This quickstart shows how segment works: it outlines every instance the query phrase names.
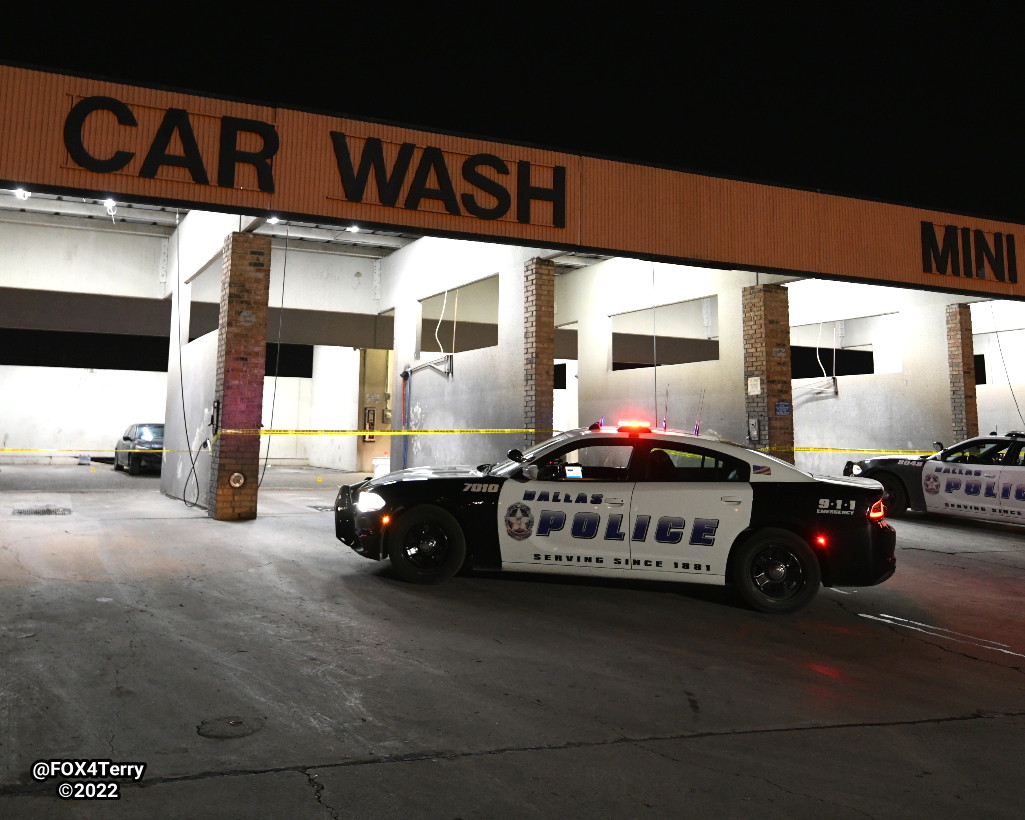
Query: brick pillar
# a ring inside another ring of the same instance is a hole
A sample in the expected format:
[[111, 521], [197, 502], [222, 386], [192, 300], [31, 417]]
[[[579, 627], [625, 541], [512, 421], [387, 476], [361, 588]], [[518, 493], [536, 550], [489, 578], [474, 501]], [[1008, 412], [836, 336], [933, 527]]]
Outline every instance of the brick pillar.
[[946, 324], [953, 435], [955, 442], [979, 435], [974, 352], [970, 307], [966, 304], [952, 304], [946, 306]]
[[769, 284], [743, 288], [742, 300], [744, 341], [745, 405], [747, 420], [757, 419], [757, 437], [748, 436], [752, 447], [768, 450], [771, 454], [790, 462], [794, 462], [794, 438], [788, 290], [781, 285]]
[[[225, 239], [223, 250], [215, 397], [220, 403], [220, 430], [260, 430], [262, 423], [262, 408], [265, 366], [271, 243], [270, 237], [243, 233], [233, 233]], [[260, 438], [258, 434], [233, 435], [229, 433], [217, 436], [214, 441], [211, 462], [208, 514], [218, 520], [248, 520], [256, 517], [259, 468]]]
[[551, 437], [553, 417], [555, 333], [554, 315], [555, 293], [555, 266], [551, 260], [536, 258], [529, 261], [525, 267], [524, 304], [524, 428], [535, 432], [525, 434], [525, 445], [530, 446]]

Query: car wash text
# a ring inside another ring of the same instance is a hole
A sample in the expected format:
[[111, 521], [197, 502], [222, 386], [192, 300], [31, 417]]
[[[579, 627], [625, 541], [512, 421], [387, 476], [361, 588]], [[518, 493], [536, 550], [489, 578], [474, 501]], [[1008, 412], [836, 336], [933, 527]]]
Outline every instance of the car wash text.
[[[353, 137], [336, 130], [326, 133], [343, 197], [347, 202], [375, 204], [413, 211], [424, 210], [485, 220], [513, 219], [518, 223], [566, 227], [567, 167], [539, 165], [526, 160], [508, 161], [491, 153], [459, 154], [429, 145], [388, 143], [377, 137]], [[166, 108], [156, 128], [144, 129], [132, 107], [110, 96], [89, 96], [73, 105], [64, 121], [63, 140], [72, 162], [94, 173], [133, 172], [143, 179], [167, 177], [167, 169], [183, 169], [194, 184], [236, 188], [242, 167], [261, 193], [275, 194], [274, 159], [282, 148], [280, 135], [273, 123], [238, 117], [201, 117], [179, 108]], [[91, 125], [108, 124], [113, 116], [121, 144], [101, 149], [89, 139]], [[216, 155], [197, 137], [197, 127], [208, 129], [211, 122], [217, 122]]]
[[[1018, 283], [1018, 276], [1015, 237], [1012, 233], [990, 233], [982, 230], [952, 225], [940, 226], [922, 220], [921, 227], [922, 272], [976, 279], [992, 279], [999, 282]], [[938, 227], [942, 232], [942, 239], [937, 234]]]

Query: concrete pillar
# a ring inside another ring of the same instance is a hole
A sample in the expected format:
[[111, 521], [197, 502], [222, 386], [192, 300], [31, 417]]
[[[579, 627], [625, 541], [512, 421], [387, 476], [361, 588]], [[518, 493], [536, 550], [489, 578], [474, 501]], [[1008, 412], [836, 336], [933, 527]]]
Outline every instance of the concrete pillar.
[[794, 463], [793, 402], [791, 384], [790, 329], [788, 290], [781, 285], [769, 284], [744, 288], [742, 298], [744, 341], [745, 406], [749, 427], [749, 438], [753, 447], [768, 450], [772, 455]]
[[550, 437], [553, 423], [555, 332], [555, 266], [551, 260], [533, 258], [525, 265], [523, 322], [524, 334], [524, 428], [531, 431], [525, 435], [525, 445], [529, 447]]
[[222, 433], [214, 440], [210, 471], [209, 515], [218, 520], [248, 520], [256, 517], [260, 445], [259, 431], [262, 421], [271, 248], [271, 237], [232, 232], [225, 240], [223, 250], [215, 398], [220, 403], [220, 429], [250, 431], [243, 434]]
[[979, 435], [971, 311], [968, 304], [952, 304], [946, 306], [946, 330], [952, 423], [954, 442]]

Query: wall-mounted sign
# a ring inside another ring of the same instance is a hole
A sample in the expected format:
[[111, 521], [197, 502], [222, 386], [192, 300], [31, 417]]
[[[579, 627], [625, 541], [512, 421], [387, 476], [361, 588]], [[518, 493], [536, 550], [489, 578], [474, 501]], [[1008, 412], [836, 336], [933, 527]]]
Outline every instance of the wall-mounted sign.
[[701, 175], [497, 141], [477, 139], [185, 93], [0, 65], [0, 187], [36, 189], [102, 199], [109, 197], [226, 212], [381, 227], [430, 234], [633, 256], [729, 269], [826, 276], [1025, 300], [1025, 284], [1018, 279], [1016, 249], [1025, 246], [1025, 227], [1016, 224]]

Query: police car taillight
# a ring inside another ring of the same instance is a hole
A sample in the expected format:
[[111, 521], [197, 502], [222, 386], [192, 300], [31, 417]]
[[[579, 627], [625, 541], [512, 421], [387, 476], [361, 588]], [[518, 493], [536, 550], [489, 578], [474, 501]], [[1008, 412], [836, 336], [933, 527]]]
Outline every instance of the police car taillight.
[[883, 519], [885, 515], [885, 506], [882, 499], [880, 499], [869, 509], [868, 516], [869, 520], [877, 521]]

